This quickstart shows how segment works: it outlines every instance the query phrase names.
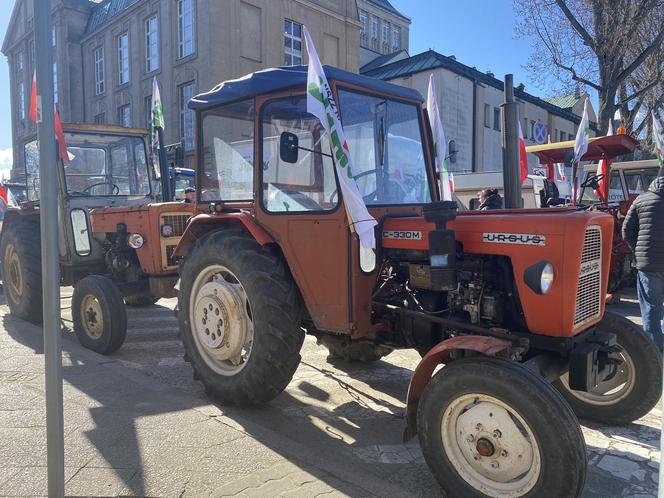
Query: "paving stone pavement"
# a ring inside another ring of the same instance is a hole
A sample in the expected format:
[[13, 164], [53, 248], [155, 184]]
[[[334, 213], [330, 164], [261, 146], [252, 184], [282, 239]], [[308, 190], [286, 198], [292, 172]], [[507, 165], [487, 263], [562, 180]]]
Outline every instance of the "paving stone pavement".
[[[79, 347], [71, 333], [64, 331], [65, 473], [67, 494], [75, 496], [235, 496], [247, 497], [376, 496], [442, 496], [439, 488], [428, 470], [416, 440], [402, 444], [405, 391], [419, 356], [403, 350], [369, 366], [328, 360], [326, 350], [309, 337], [303, 346], [302, 362], [287, 390], [268, 406], [241, 410], [213, 404], [192, 377], [190, 367], [184, 362], [172, 311], [176, 300], [161, 300], [157, 306], [129, 310], [129, 332], [126, 344], [113, 356], [102, 357]], [[40, 329], [7, 315], [6, 306], [0, 306], [0, 496], [33, 496], [46, 494], [46, 456], [43, 387], [43, 361]], [[588, 448], [589, 470], [584, 498], [656, 496], [661, 412], [660, 406], [629, 427], [605, 427], [584, 422], [583, 431]], [[632, 303], [617, 309], [638, 322], [638, 310]], [[64, 328], [71, 327], [66, 317], [71, 291], [63, 292]]]

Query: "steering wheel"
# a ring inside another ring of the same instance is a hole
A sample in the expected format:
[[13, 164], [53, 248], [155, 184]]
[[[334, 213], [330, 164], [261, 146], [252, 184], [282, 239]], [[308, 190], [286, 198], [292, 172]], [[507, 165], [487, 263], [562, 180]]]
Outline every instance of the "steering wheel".
[[597, 175], [590, 175], [581, 185], [582, 188], [586, 188], [590, 187], [594, 190], [598, 190], [600, 187], [599, 183], [605, 176], [604, 174], [601, 174]]
[[112, 190], [111, 195], [115, 196], [119, 195], [120, 190], [119, 186], [111, 182], [99, 182], [88, 186], [81, 191], [80, 194], [85, 194], [91, 189], [97, 186], [106, 185], [110, 185], [112, 186]]

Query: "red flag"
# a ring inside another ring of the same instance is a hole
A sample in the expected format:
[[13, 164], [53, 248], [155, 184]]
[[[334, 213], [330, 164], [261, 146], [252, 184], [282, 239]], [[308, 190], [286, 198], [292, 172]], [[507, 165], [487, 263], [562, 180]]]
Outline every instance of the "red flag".
[[35, 123], [37, 123], [37, 92], [36, 77], [36, 73], [33, 73], [33, 79], [31, 91], [31, 98], [29, 112], [29, 118]]
[[[54, 125], [56, 138], [58, 142], [58, 153], [60, 158], [64, 161], [69, 160], [69, 154], [67, 150], [64, 133], [57, 108], [54, 104]], [[29, 113], [29, 118], [35, 123], [37, 123], [37, 94], [36, 73], [33, 73], [33, 80], [31, 94], [31, 99]], [[0, 199], [2, 195], [0, 192]], [[5, 201], [6, 199], [6, 193], [5, 195]]]
[[[610, 161], [606, 159], [602, 159], [604, 160], [600, 160], [596, 174], [597, 176], [602, 175], [604, 176], [599, 182], [600, 187], [597, 192], [604, 202], [608, 202], [608, 195], [609, 179], [608, 177]], [[614, 133], [612, 120], [609, 120], [608, 132], [606, 136], [612, 136]]]
[[520, 123], [519, 121], [519, 142], [520, 158], [520, 162], [521, 184], [525, 181], [528, 175], [528, 164], [526, 148], [525, 141]]

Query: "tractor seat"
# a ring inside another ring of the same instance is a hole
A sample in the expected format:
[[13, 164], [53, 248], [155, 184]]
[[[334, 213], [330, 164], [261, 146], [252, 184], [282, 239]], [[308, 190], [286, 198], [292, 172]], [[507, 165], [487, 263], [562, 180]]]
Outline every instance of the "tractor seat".
[[540, 197], [541, 207], [550, 207], [564, 205], [565, 203], [564, 199], [561, 199], [559, 191], [555, 183], [548, 179], [544, 179], [543, 183], [544, 187], [540, 192]]

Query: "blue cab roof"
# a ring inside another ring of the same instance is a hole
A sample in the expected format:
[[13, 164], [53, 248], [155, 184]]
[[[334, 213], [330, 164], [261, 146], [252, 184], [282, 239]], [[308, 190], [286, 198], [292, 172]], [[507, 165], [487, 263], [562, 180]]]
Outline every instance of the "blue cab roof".
[[[216, 86], [208, 92], [195, 96], [188, 104], [189, 108], [197, 110], [228, 103], [250, 97], [306, 86], [308, 66], [303, 65], [297, 66], [272, 68], [252, 73], [238, 79], [225, 81]], [[410, 100], [423, 101], [422, 95], [418, 91], [330, 66], [324, 66], [324, 70], [328, 80], [357, 85], [369, 90], [388, 94], [396, 97]]]

